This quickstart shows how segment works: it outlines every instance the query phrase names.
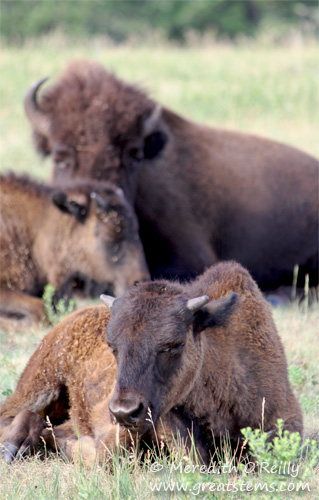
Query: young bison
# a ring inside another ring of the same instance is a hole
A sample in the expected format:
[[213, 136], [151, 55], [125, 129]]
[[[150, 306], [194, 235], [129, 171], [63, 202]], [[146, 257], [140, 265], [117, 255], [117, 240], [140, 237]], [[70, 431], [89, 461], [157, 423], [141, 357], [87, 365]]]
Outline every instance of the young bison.
[[56, 298], [69, 298], [72, 293], [72, 286], [76, 283], [85, 283], [83, 293], [88, 294], [108, 289], [112, 284], [115, 295], [121, 294], [135, 282], [147, 279], [149, 276], [141, 244], [139, 239], [136, 218], [120, 189], [106, 182], [75, 182], [64, 185], [63, 191], [37, 183], [29, 178], [9, 174], [0, 176], [0, 223], [1, 227], [0, 246], [1, 269], [0, 274], [0, 315], [4, 323], [12, 319], [20, 320], [21, 324], [41, 320], [45, 317], [43, 303], [40, 297], [46, 284], [50, 283], [56, 287]]
[[43, 80], [31, 87], [25, 99], [26, 111], [32, 125], [37, 148], [41, 153], [52, 156], [54, 165], [53, 178], [58, 179], [84, 177], [107, 180], [123, 188], [126, 198], [134, 205], [139, 221], [141, 238], [152, 278], [193, 278], [215, 262], [234, 259], [246, 267], [263, 290], [271, 290], [283, 285], [292, 286], [294, 264], [299, 264], [298, 286], [304, 286], [305, 273], [309, 273], [311, 286], [318, 284], [318, 207], [319, 179], [318, 160], [292, 147], [252, 135], [203, 126], [183, 118], [166, 108], [162, 108], [139, 89], [116, 78], [95, 62], [78, 61], [71, 64], [53, 86], [46, 89], [38, 99], [37, 92]]
[[57, 445], [62, 446], [68, 458], [75, 458], [81, 446], [85, 460], [101, 459], [112, 447], [138, 436], [141, 441], [155, 441], [150, 415], [157, 430], [159, 440], [180, 434], [187, 441], [188, 431], [192, 431], [204, 462], [208, 462], [214, 447], [214, 439], [229, 433], [231, 440], [237, 443], [241, 436], [240, 429], [247, 426], [258, 428], [262, 426], [272, 436], [278, 417], [284, 420], [286, 430], [302, 432], [302, 418], [300, 409], [288, 382], [286, 357], [272, 318], [270, 309], [248, 272], [235, 262], [215, 265], [192, 283], [185, 285], [163, 281], [140, 283], [118, 299], [102, 295], [102, 299], [110, 309], [110, 315], [102, 306], [86, 308], [71, 315], [46, 336], [24, 370], [14, 393], [6, 399], [0, 411], [0, 438], [8, 462], [35, 448], [41, 435], [50, 442], [50, 432], [44, 428], [44, 418], [48, 415], [54, 427]]

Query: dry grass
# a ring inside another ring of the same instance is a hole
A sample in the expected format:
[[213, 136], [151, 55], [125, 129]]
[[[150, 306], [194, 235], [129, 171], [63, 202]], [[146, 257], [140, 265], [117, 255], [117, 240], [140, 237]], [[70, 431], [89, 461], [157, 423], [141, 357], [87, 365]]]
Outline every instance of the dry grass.
[[140, 85], [149, 91], [152, 96], [173, 109], [194, 120], [217, 126], [239, 129], [256, 133], [288, 143], [313, 154], [319, 154], [317, 132], [319, 123], [316, 73], [318, 64], [317, 47], [314, 43], [296, 44], [289, 47], [259, 46], [254, 42], [235, 47], [214, 44], [184, 48], [158, 45], [138, 47], [130, 46], [110, 47], [101, 40], [79, 40], [77, 44], [69, 45], [63, 37], [57, 36], [31, 42], [20, 48], [3, 46], [0, 55], [1, 146], [0, 155], [0, 170], [11, 168], [20, 171], [26, 171], [38, 177], [48, 178], [49, 163], [42, 160], [35, 154], [31, 140], [29, 126], [23, 112], [23, 97], [30, 84], [44, 76], [49, 76], [53, 81], [69, 61], [76, 58], [88, 58], [100, 62], [123, 78]]

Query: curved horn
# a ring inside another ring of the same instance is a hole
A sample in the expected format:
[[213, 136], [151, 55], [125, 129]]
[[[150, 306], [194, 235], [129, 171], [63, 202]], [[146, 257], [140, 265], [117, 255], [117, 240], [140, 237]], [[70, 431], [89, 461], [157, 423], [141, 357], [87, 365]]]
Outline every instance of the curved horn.
[[156, 105], [151, 114], [144, 122], [143, 127], [143, 132], [144, 136], [146, 136], [150, 134], [154, 131], [156, 127], [162, 112], [162, 107], [160, 104], [156, 104]]
[[108, 309], [112, 309], [111, 308], [113, 304], [116, 299], [114, 297], [102, 294], [100, 297], [101, 300]]
[[207, 295], [205, 295], [191, 299], [188, 300], [186, 306], [189, 311], [193, 313], [194, 313], [200, 309], [202, 307], [208, 303], [210, 299], [209, 298]]
[[91, 199], [95, 199], [98, 206], [103, 209], [106, 210], [107, 208], [107, 204], [105, 200], [104, 200], [102, 196], [95, 192], [92, 192], [90, 196], [91, 196]]
[[46, 137], [49, 135], [49, 130], [50, 122], [48, 118], [40, 109], [37, 102], [37, 93], [39, 89], [42, 85], [48, 78], [46, 77], [34, 83], [28, 90], [25, 96], [24, 101], [24, 105], [26, 114], [31, 123], [36, 131], [40, 133]]

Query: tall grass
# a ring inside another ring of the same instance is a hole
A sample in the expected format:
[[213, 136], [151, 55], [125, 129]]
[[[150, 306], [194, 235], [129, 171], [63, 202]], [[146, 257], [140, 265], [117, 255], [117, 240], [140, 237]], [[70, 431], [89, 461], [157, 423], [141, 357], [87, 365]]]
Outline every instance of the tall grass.
[[35, 154], [31, 141], [29, 125], [24, 115], [22, 101], [27, 88], [35, 81], [44, 76], [49, 76], [52, 83], [69, 61], [76, 58], [89, 58], [101, 63], [124, 79], [142, 86], [156, 99], [191, 119], [213, 125], [239, 129], [260, 134], [285, 142], [314, 154], [318, 154], [317, 132], [319, 123], [318, 112], [318, 90], [316, 76], [318, 61], [317, 47], [313, 43], [293, 45], [289, 47], [259, 46], [252, 42], [236, 46], [210, 44], [185, 48], [174, 46], [170, 47], [154, 44], [150, 47], [132, 46], [109, 47], [100, 40], [79, 40], [76, 44], [68, 45], [67, 40], [58, 34], [50, 38], [28, 42], [22, 48], [3, 46], [0, 55], [1, 142], [0, 165], [1, 170], [12, 168], [19, 171], [26, 171], [42, 178], [48, 178], [49, 166]]

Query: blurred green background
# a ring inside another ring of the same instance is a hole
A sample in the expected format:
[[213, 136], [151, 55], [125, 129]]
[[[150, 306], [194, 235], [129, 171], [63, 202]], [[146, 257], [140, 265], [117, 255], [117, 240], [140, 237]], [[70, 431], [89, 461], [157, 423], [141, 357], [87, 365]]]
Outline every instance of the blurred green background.
[[215, 126], [241, 130], [269, 137], [289, 144], [318, 156], [319, 99], [317, 75], [318, 69], [318, 1], [286, 0], [191, 0], [131, 0], [106, 1], [98, 0], [1, 0], [0, 103], [0, 170], [25, 171], [38, 178], [48, 179], [50, 171], [50, 158], [44, 161], [36, 154], [31, 139], [30, 127], [23, 110], [23, 99], [26, 91], [33, 82], [45, 76], [49, 76], [48, 87], [72, 59], [86, 58], [98, 61], [121, 78], [141, 86], [155, 99], [189, 119]]
[[279, 38], [286, 36], [294, 28], [301, 29], [303, 33], [314, 34], [318, 32], [318, 2], [313, 0], [163, 0], [49, 0], [1, 0], [1, 26], [2, 34], [9, 42], [20, 43], [29, 37], [46, 34], [58, 29], [70, 35], [83, 36], [104, 35], [118, 43], [137, 36], [156, 30], [169, 40], [185, 41], [190, 31], [197, 33], [211, 31], [219, 38], [228, 38], [233, 39], [241, 35], [253, 37], [262, 29], [273, 29], [277, 27], [277, 34]]

